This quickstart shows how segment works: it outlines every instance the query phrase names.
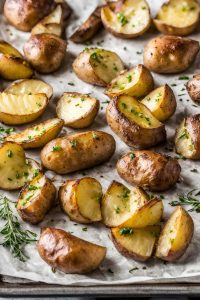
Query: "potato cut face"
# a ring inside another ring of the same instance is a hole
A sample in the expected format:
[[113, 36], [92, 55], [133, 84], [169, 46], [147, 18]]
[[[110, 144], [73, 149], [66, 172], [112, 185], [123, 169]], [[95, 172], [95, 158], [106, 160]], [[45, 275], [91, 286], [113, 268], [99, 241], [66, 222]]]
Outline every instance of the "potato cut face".
[[148, 107], [151, 112], [152, 112], [156, 111], [162, 102], [163, 100], [164, 94], [165, 90], [164, 92], [165, 87], [163, 86], [161, 86], [153, 91], [144, 98], [141, 102], [147, 107]]
[[[113, 34], [131, 35], [132, 37], [137, 36], [144, 32], [149, 28], [150, 22], [150, 16], [148, 4], [145, 0], [137, 0], [139, 1], [131, 0], [127, 0], [123, 2], [118, 1], [115, 6], [111, 1], [111, 4], [106, 6], [102, 8], [101, 14], [102, 20], [106, 28], [111, 29]], [[118, 3], [118, 8], [117, 6]]]
[[88, 50], [90, 55], [89, 61], [94, 71], [98, 78], [99, 78], [105, 82], [106, 84], [110, 83], [112, 79], [116, 77], [119, 73], [121, 71], [125, 68], [119, 56], [115, 53], [107, 50], [96, 48], [97, 49], [93, 48]]
[[140, 188], [133, 188], [131, 191], [122, 184], [118, 182], [113, 181], [103, 198], [102, 203], [102, 213], [103, 221], [106, 226], [113, 227], [119, 226], [129, 219], [135, 212], [149, 200], [148, 195]]
[[49, 98], [53, 95], [53, 88], [48, 84], [41, 80], [33, 79], [26, 79], [28, 80], [23, 80], [12, 83], [10, 86], [8, 86], [4, 92], [17, 95], [27, 95], [38, 94], [42, 93], [47, 95], [48, 99]]
[[12, 80], [16, 80], [20, 79], [29, 78], [33, 75], [33, 71], [30, 67], [29, 65], [23, 58], [7, 54], [4, 54], [0, 53], [0, 76], [4, 78], [5, 79]]
[[112, 236], [114, 239], [114, 243], [116, 247], [120, 252], [121, 254], [126, 256], [131, 257], [136, 260], [142, 261], [146, 260], [152, 256], [156, 241], [159, 235], [160, 231], [160, 226], [158, 225], [153, 225], [155, 226], [150, 226], [143, 228], [138, 229], [126, 228], [128, 227], [120, 228], [111, 228]]
[[159, 12], [158, 11], [157, 19], [163, 21], [165, 24], [180, 28], [189, 26], [193, 24], [198, 21], [200, 9], [198, 4], [197, 1], [191, 0], [183, 0], [185, 1], [179, 0], [170, 0], [170, 1], [162, 6]]
[[187, 129], [186, 122], [184, 119], [177, 130], [175, 139], [176, 151], [178, 153], [182, 155], [187, 158], [189, 158], [196, 152], [194, 147], [193, 142]]
[[102, 189], [101, 185], [98, 181], [93, 178], [84, 178], [79, 181], [76, 192], [76, 198], [79, 209], [82, 216], [92, 221], [100, 221], [101, 219], [101, 215], [100, 204], [102, 196]]
[[147, 128], [151, 129], [152, 128], [156, 128], [162, 126], [162, 123], [157, 120], [152, 114], [149, 109], [144, 106], [146, 105], [144, 105], [131, 96], [121, 95], [119, 98], [117, 103], [118, 109], [122, 114], [132, 122], [137, 124], [141, 127], [143, 128]]
[[185, 210], [184, 208], [179, 206], [172, 214], [167, 222], [164, 227], [162, 231], [158, 241], [158, 245], [156, 251], [156, 255], [157, 257], [171, 261], [178, 258], [183, 254], [189, 243], [193, 235], [194, 227], [193, 221], [189, 214]]
[[[65, 124], [66, 125], [72, 125], [73, 127], [73, 123], [87, 117], [91, 114], [93, 114], [93, 111], [96, 110], [96, 106], [99, 105], [97, 100], [85, 94], [73, 93], [64, 93], [64, 94], [59, 101], [57, 105], [56, 110], [58, 117], [64, 120]], [[97, 116], [95, 112], [94, 117]], [[92, 122], [94, 118], [92, 116]]]
[[15, 48], [8, 43], [2, 40], [0, 42], [0, 53], [5, 54], [12, 55], [16, 57], [22, 58], [22, 56], [20, 52]]
[[12, 190], [21, 188], [26, 182], [30, 181], [33, 177], [39, 173], [40, 169], [39, 164], [32, 160], [27, 161], [23, 148], [19, 145], [14, 143], [8, 142], [1, 145], [0, 152], [0, 189]]

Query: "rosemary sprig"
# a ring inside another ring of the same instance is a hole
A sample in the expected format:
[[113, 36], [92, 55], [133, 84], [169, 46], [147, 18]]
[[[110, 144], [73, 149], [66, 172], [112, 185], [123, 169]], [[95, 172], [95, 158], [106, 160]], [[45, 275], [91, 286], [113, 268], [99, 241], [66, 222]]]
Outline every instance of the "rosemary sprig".
[[23, 248], [25, 245], [36, 241], [36, 234], [28, 230], [23, 230], [16, 216], [14, 216], [9, 204], [10, 200], [6, 197], [0, 196], [0, 219], [7, 221], [4, 225], [2, 229], [0, 229], [0, 233], [3, 237], [3, 241], [0, 245], [1, 245], [8, 248], [13, 255], [15, 257], [19, 259], [20, 261], [25, 262], [28, 257], [24, 253]]
[[194, 189], [189, 192], [185, 194], [182, 194], [178, 195], [178, 200], [177, 200], [170, 202], [170, 205], [173, 206], [182, 205], [180, 206], [189, 205], [193, 208], [187, 210], [191, 212], [196, 211], [198, 214], [200, 211], [200, 199], [199, 199], [195, 197], [200, 196], [200, 189]]

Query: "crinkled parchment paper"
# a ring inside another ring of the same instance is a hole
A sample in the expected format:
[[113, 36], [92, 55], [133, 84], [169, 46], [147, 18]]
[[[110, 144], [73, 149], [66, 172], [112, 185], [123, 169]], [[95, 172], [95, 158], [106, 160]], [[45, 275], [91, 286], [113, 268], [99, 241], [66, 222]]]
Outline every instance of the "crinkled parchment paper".
[[[34, 245], [27, 246], [25, 250], [30, 258], [25, 264], [12, 257], [8, 250], [0, 246], [0, 274], [18, 277], [50, 283], [69, 285], [125, 284], [150, 280], [175, 279], [180, 282], [184, 277], [187, 281], [197, 279], [200, 274], [200, 219], [198, 213], [191, 213], [195, 223], [195, 233], [191, 244], [185, 254], [178, 262], [165, 264], [161, 261], [152, 259], [146, 263], [139, 263], [124, 257], [117, 252], [110, 239], [110, 231], [100, 224], [87, 226], [87, 231], [81, 230], [86, 226], [74, 223], [56, 207], [46, 216], [44, 221], [38, 226], [33, 226], [23, 223], [24, 227], [39, 234], [40, 227], [49, 226], [61, 228], [89, 241], [106, 246], [108, 250], [106, 259], [98, 270], [88, 275], [67, 275], [58, 271], [54, 274], [50, 268], [39, 256]], [[54, 96], [47, 110], [39, 121], [55, 116], [55, 104], [57, 99], [64, 92], [73, 92], [90, 93], [101, 101], [101, 109], [91, 129], [102, 130], [113, 134], [117, 143], [116, 153], [110, 161], [102, 165], [81, 173], [77, 173], [67, 176], [55, 176], [55, 183], [58, 188], [65, 179], [78, 178], [85, 175], [94, 177], [100, 181], [105, 191], [109, 184], [114, 179], [126, 184], [118, 175], [115, 169], [116, 160], [129, 149], [108, 127], [106, 123], [105, 112], [106, 104], [104, 103], [107, 99], [102, 88], [98, 88], [80, 81], [72, 71], [71, 66], [73, 59], [86, 45], [76, 45], [69, 42], [66, 59], [61, 70], [51, 75], [42, 76], [38, 74], [38, 77], [43, 79], [54, 87]], [[186, 81], [178, 79], [180, 75], [172, 76], [166, 76], [154, 74], [154, 78], [157, 85], [168, 84], [177, 84], [173, 89], [177, 97], [178, 106], [175, 116], [167, 123], [168, 145], [155, 149], [175, 156], [175, 152], [170, 152], [166, 149], [172, 146], [175, 129], [185, 115], [200, 113], [200, 109], [190, 100], [184, 87]], [[97, 45], [117, 52], [129, 67], [143, 62], [142, 50], [147, 41], [152, 38], [153, 34], [149, 33], [138, 39], [126, 40], [118, 39], [103, 31], [93, 40], [93, 45]], [[176, 188], [164, 193], [165, 219], [173, 209], [168, 203], [176, 198], [177, 193], [186, 192], [194, 188], [200, 187], [200, 162], [187, 161], [179, 160], [182, 167], [182, 182], [178, 183]], [[99, 2], [98, 0], [74, 0], [68, 2], [74, 10], [74, 14], [71, 18], [67, 31], [68, 35], [86, 18]], [[1, 15], [0, 22], [0, 38], [4, 39], [22, 50], [24, 42], [28, 39], [30, 33], [22, 33], [9, 26]], [[199, 72], [199, 63], [200, 55], [196, 60], [196, 64], [183, 75], [191, 77], [194, 73]], [[163, 1], [149, 0], [153, 15]], [[27, 155], [39, 161], [39, 151], [27, 151]], [[17, 200], [18, 192], [12, 193], [1, 191], [13, 200]], [[191, 37], [200, 41], [200, 33], [195, 33]], [[65, 128], [62, 133], [70, 134], [72, 130]], [[51, 178], [56, 175], [51, 172], [46, 173]], [[194, 168], [198, 169], [198, 173], [190, 172]], [[130, 274], [129, 269], [138, 268]], [[74, 82], [74, 87], [68, 84]], [[4, 225], [0, 221], [0, 226]]]

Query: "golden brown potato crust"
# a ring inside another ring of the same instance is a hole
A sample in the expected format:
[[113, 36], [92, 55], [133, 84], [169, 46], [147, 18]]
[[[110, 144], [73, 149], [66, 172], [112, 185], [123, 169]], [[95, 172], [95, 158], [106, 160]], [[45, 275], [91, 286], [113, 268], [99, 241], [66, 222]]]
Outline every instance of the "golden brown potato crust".
[[197, 75], [194, 75], [192, 79], [187, 82], [186, 86], [188, 93], [192, 100], [198, 103], [200, 103], [200, 74], [195, 74]]
[[105, 257], [106, 253], [106, 248], [86, 241], [72, 235], [60, 229], [52, 228], [43, 228], [37, 246], [38, 251], [42, 259], [52, 267], [57, 269], [65, 273], [71, 273], [82, 274], [90, 272], [94, 270], [98, 267]]
[[[177, 160], [169, 156], [148, 150], [142, 150], [128, 153], [118, 160], [117, 165], [117, 170], [120, 176], [132, 185], [136, 185], [148, 190], [153, 191], [162, 191], [166, 190], [175, 185], [180, 176], [181, 168]], [[133, 156], [130, 154], [133, 153]]]

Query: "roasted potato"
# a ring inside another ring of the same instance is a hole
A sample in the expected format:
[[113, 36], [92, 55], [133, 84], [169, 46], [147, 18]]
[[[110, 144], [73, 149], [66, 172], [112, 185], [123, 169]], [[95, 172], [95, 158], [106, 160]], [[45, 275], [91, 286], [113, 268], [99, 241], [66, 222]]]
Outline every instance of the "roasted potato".
[[172, 73], [178, 73], [184, 71], [190, 67], [195, 59], [197, 54], [199, 51], [199, 42], [191, 39], [174, 36], [160, 36], [153, 39], [145, 46], [144, 53], [144, 64], [149, 70], [154, 72], [163, 74]]
[[89, 177], [85, 177], [80, 179], [74, 180], [68, 180], [60, 187], [59, 194], [59, 199], [60, 205], [63, 211], [69, 216], [71, 220], [81, 223], [90, 223], [97, 222], [101, 220], [101, 214], [100, 203], [102, 196], [102, 188], [100, 183], [96, 179]]
[[132, 189], [131, 191], [122, 184], [118, 182], [113, 181], [106, 192], [102, 200], [101, 208], [102, 210], [102, 216], [103, 222], [106, 226], [111, 227], [130, 227], [139, 228], [148, 226], [156, 224], [160, 221], [163, 214], [163, 204], [161, 200], [155, 198], [150, 201], [149, 197], [144, 191], [144, 190], [138, 187]]
[[166, 135], [165, 126], [154, 117], [148, 108], [131, 96], [122, 95], [115, 98], [108, 104], [106, 113], [107, 121], [112, 130], [125, 142], [128, 146], [136, 148], [141, 149], [152, 147], [165, 141]]
[[31, 159], [26, 159], [24, 149], [19, 145], [15, 143], [11, 142], [6, 142], [0, 145], [0, 189], [9, 190], [13, 190], [21, 188], [27, 182], [31, 180], [36, 176], [37, 176], [41, 169], [40, 165], [35, 161]]
[[28, 63], [24, 59], [20, 52], [15, 48], [8, 43], [2, 40], [0, 42], [0, 77], [1, 77], [8, 80], [15, 80], [23, 78], [29, 78], [33, 75], [33, 71], [30, 67]]
[[34, 25], [46, 15], [47, 15], [52, 11], [55, 6], [55, 4], [54, 0], [13, 0], [6, 0], [4, 6], [4, 15], [10, 24], [14, 26], [16, 28], [22, 31], [30, 31]]
[[146, 106], [159, 121], [163, 122], [167, 120], [175, 113], [176, 107], [177, 105], [175, 96], [171, 88], [166, 84], [163, 86], [159, 87], [146, 96], [141, 102], [142, 103]]
[[82, 52], [80, 53], [73, 63], [73, 69], [77, 76], [82, 80], [88, 83], [100, 86], [105, 86], [111, 82], [113, 78], [115, 78], [124, 68], [123, 62], [117, 54], [113, 52], [106, 50], [98, 48], [87, 48]]
[[155, 225], [153, 226], [149, 226], [145, 228], [135, 229], [127, 227], [121, 228], [112, 228], [111, 231], [112, 236], [112, 240], [117, 250], [123, 255], [129, 258], [131, 258], [137, 261], [145, 261], [149, 259], [153, 254], [155, 247], [160, 231], [160, 227], [159, 225]]
[[4, 92], [9, 94], [20, 95], [28, 95], [41, 93], [46, 94], [48, 98], [52, 98], [51, 97], [53, 94], [53, 89], [50, 85], [45, 82], [41, 80], [35, 79], [23, 79], [25, 80], [21, 80], [14, 82], [5, 89]]
[[200, 103], [200, 74], [195, 74], [197, 75], [194, 75], [192, 79], [187, 82], [186, 87], [189, 95], [194, 102], [199, 103]]
[[151, 24], [151, 19], [150, 10], [148, 4], [145, 0], [126, 0], [122, 1], [122, 0], [115, 1], [117, 2], [112, 1], [107, 3], [103, 8], [102, 6], [101, 14], [101, 18], [104, 25], [107, 30], [112, 34], [117, 37], [128, 39], [134, 38], [140, 36], [146, 32], [149, 28]]
[[140, 98], [145, 96], [154, 89], [154, 81], [152, 76], [149, 70], [141, 64], [140, 64], [135, 67], [129, 70], [122, 71], [116, 78], [114, 78], [108, 86], [105, 93], [110, 97], [113, 97], [126, 94], [126, 95], [133, 96], [137, 98]]
[[93, 38], [97, 32], [101, 29], [102, 25], [101, 16], [101, 10], [102, 6], [97, 6], [95, 9], [84, 23], [74, 32], [70, 38], [74, 43], [83, 43]]
[[2, 92], [4, 93], [0, 93], [0, 121], [6, 124], [11, 125], [16, 125], [28, 123], [33, 121], [39, 117], [45, 110], [48, 103], [48, 99], [46, 95], [44, 94], [27, 95], [27, 94], [23, 95], [19, 94], [17, 95], [13, 94], [9, 94]]
[[101, 263], [104, 259], [106, 255], [106, 248], [89, 242], [76, 237], [65, 231], [60, 229], [52, 228], [43, 228], [41, 231], [41, 235], [37, 245], [38, 252], [43, 260], [52, 267], [61, 271], [65, 273], [78, 274], [82, 274], [86, 273], [91, 272], [98, 268]]
[[175, 140], [176, 152], [186, 158], [195, 160], [199, 160], [200, 158], [200, 114], [199, 114], [188, 117], [186, 117], [181, 123], [176, 132]]
[[93, 122], [99, 110], [99, 101], [93, 97], [90, 96], [86, 94], [75, 93], [65, 92], [58, 102], [56, 108], [57, 116], [61, 119], [63, 119], [66, 126], [73, 128], [85, 128], [91, 125]]
[[142, 151], [138, 151], [130, 152], [123, 156], [118, 160], [117, 165], [117, 170], [120, 176], [125, 180], [131, 184], [139, 186], [151, 191], [164, 191], [175, 185], [180, 176], [181, 168], [177, 160], [177, 159], [171, 157], [166, 155], [147, 150]]
[[54, 171], [60, 174], [65, 174], [77, 171], [95, 166], [109, 160], [115, 151], [115, 140], [111, 135], [101, 131], [88, 131], [86, 132], [78, 133], [53, 140], [44, 147], [41, 152], [41, 159], [43, 164], [46, 168]]
[[180, 258], [185, 252], [191, 241], [193, 235], [194, 229], [194, 224], [192, 219], [190, 215], [186, 211], [183, 207], [179, 206], [175, 210], [172, 214], [167, 222], [164, 227], [159, 238], [156, 251], [156, 257], [157, 257], [163, 260], [173, 262]]
[[40, 34], [32, 35], [29, 39], [24, 46], [24, 51], [25, 57], [29, 62], [35, 70], [41, 73], [51, 73], [57, 70], [61, 65], [65, 58], [67, 45], [65, 41], [54, 35], [45, 33]]
[[45, 216], [55, 203], [56, 189], [53, 183], [44, 175], [40, 173], [40, 174], [31, 181], [24, 186], [20, 193], [17, 203], [17, 210], [23, 221], [33, 224], [37, 224], [43, 220]]
[[180, 36], [184, 36], [189, 34], [193, 32], [196, 28], [199, 22], [199, 16], [200, 8], [199, 3], [195, 0], [169, 0], [168, 2], [163, 4], [160, 9], [155, 19], [153, 20], [155, 25], [159, 31], [165, 34], [175, 35]]
[[38, 124], [36, 124], [20, 132], [10, 134], [3, 140], [14, 142], [21, 145], [24, 149], [29, 149], [42, 147], [50, 141], [56, 138], [59, 133], [61, 130], [64, 124], [63, 120], [56, 118], [52, 119], [50, 119]]

